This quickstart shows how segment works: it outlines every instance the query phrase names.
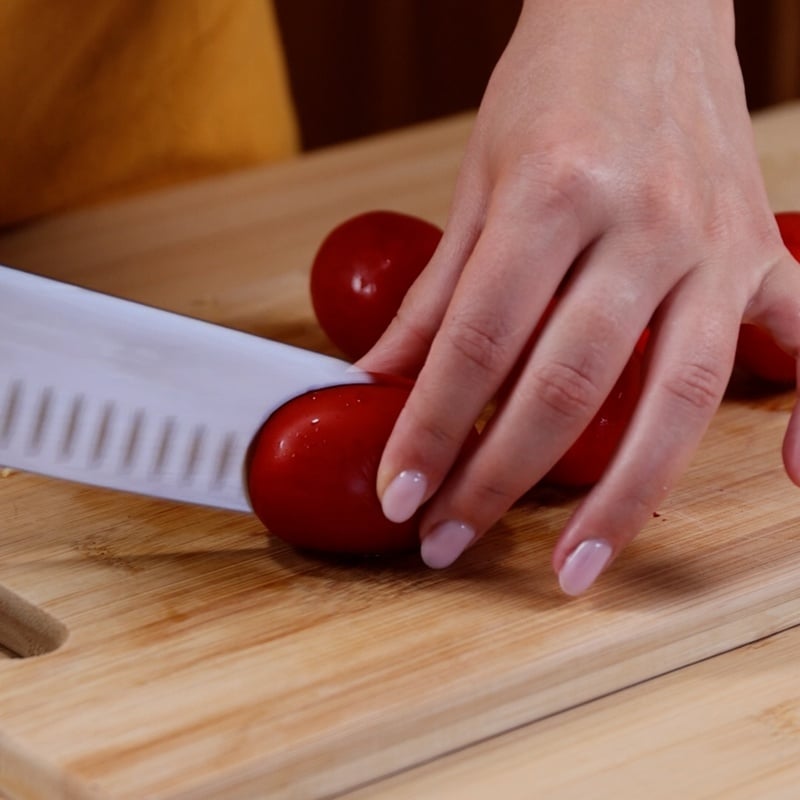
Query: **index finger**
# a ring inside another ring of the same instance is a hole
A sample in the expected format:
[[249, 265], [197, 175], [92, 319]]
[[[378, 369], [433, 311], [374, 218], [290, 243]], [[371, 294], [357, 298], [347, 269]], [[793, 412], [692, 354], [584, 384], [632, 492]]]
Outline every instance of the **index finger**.
[[470, 431], [515, 364], [569, 267], [591, 238], [593, 230], [581, 231], [574, 218], [574, 209], [545, 196], [538, 205], [520, 206], [501, 195], [500, 201], [493, 204], [487, 222], [467, 262], [415, 386], [385, 448], [378, 475], [378, 488], [387, 517], [399, 520], [411, 516], [421, 502], [431, 497], [454, 463]]

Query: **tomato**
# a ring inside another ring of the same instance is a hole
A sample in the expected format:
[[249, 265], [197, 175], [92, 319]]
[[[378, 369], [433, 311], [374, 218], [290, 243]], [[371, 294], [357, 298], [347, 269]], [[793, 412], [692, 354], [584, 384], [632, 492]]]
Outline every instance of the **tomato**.
[[442, 235], [441, 229], [425, 220], [398, 212], [378, 210], [361, 214], [343, 222], [327, 235], [316, 254], [311, 268], [310, 289], [313, 308], [319, 323], [332, 342], [350, 359], [357, 360], [372, 347], [393, 319], [408, 289], [429, 261]]
[[643, 361], [642, 337], [611, 392], [595, 416], [582, 434], [545, 477], [545, 482], [567, 487], [584, 487], [596, 483], [601, 477], [611, 460], [632, 416], [638, 402], [642, 385]]
[[785, 211], [774, 214], [784, 243], [787, 248], [798, 261], [800, 261], [800, 211]]
[[776, 344], [768, 332], [756, 325], [745, 323], [740, 328], [736, 354], [736, 364], [752, 375], [776, 386], [789, 388], [795, 384], [796, 376], [796, 362]]
[[[796, 362], [776, 344], [768, 332], [756, 325], [745, 323], [740, 328], [736, 354], [736, 364], [756, 377], [782, 387], [790, 387], [796, 383]], [[800, 212], [780, 212], [775, 215], [784, 243], [796, 260], [800, 261]]]
[[378, 555], [411, 550], [419, 545], [417, 517], [399, 525], [384, 518], [376, 491], [377, 468], [386, 442], [410, 391], [410, 385], [389, 381], [370, 384], [346, 385], [318, 390], [294, 398], [274, 412], [262, 427], [250, 449], [247, 476], [249, 493], [254, 512], [271, 533], [296, 547], [330, 553]]

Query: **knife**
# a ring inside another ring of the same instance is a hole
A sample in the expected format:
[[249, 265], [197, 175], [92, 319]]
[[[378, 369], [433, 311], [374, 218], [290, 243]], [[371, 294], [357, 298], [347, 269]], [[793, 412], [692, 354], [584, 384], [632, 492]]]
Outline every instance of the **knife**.
[[0, 465], [61, 479], [177, 501], [250, 512], [245, 470], [248, 447], [270, 414], [293, 397], [327, 386], [370, 382], [370, 376], [341, 360], [221, 326], [0, 265]]

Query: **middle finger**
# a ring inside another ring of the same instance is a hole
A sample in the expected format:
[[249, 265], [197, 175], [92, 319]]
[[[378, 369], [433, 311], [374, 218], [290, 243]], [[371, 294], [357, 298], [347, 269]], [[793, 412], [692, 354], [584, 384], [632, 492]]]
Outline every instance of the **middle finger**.
[[613, 387], [641, 334], [675, 276], [652, 261], [652, 250], [637, 253], [631, 244], [609, 235], [597, 242], [582, 256], [510, 393], [489, 422], [477, 448], [452, 472], [427, 510], [422, 524], [423, 556], [430, 566], [446, 566], [460, 554], [464, 542], [480, 535], [506, 511], [514, 501], [545, 475], [588, 425]]

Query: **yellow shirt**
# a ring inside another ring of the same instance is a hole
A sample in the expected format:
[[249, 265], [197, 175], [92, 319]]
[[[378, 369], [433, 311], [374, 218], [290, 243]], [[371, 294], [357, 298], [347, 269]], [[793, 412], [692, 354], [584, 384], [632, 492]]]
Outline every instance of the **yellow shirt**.
[[144, 189], [288, 156], [297, 151], [298, 139], [276, 20], [270, 0], [0, 0], [0, 183], [0, 228], [68, 208], [99, 202]]

